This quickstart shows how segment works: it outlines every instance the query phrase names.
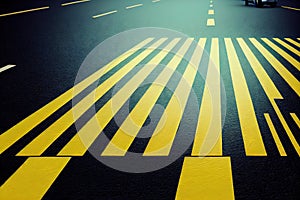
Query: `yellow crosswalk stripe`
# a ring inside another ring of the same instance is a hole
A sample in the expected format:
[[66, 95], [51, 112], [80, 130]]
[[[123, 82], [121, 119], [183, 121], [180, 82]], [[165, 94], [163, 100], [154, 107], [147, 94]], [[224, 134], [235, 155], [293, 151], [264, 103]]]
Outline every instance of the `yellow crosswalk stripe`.
[[281, 156], [287, 156], [287, 155], [282, 144], [278, 135], [275, 128], [270, 116], [268, 113], [265, 113], [264, 115], [267, 123], [269, 127], [270, 131], [272, 135], [278, 150]]
[[222, 136], [221, 113], [221, 105], [220, 82], [220, 72], [219, 49], [218, 38], [213, 38], [211, 46], [210, 58], [204, 91], [202, 99], [201, 107], [195, 137], [191, 156], [222, 156]]
[[300, 95], [300, 82], [283, 66], [269, 51], [265, 48], [254, 38], [250, 38], [250, 40], [252, 43], [262, 54], [268, 61], [272, 66], [283, 78], [297, 94], [299, 97]]
[[[16, 155], [20, 156], [28, 156], [41, 155], [58, 137], [62, 134], [85, 112], [96, 102], [109, 90], [125, 75], [131, 70], [146, 57], [153, 52], [153, 48], [154, 48], [162, 44], [167, 38], [162, 38], [164, 39], [159, 40], [155, 43], [149, 47], [149, 50], [143, 51], [140, 56], [136, 57], [128, 63], [125, 66], [110, 77], [82, 100], [50, 126], [31, 142]], [[74, 116], [74, 110], [76, 113]]]
[[300, 127], [300, 121], [298, 117], [295, 113], [290, 113], [291, 116], [297, 125], [299, 129]]
[[32, 157], [27, 159], [15, 173], [1, 186], [0, 191], [0, 199], [41, 199], [66, 165], [70, 159], [69, 157]]
[[295, 54], [299, 56], [300, 56], [300, 51], [299, 51], [285, 42], [278, 38], [273, 38], [274, 40], [289, 50]]
[[166, 121], [161, 118], [154, 132], [157, 133], [152, 137], [151, 137], [143, 155], [146, 156], [168, 156], [169, 154], [174, 140], [188, 99], [193, 83], [198, 71], [199, 66], [203, 51], [203, 49], [200, 45], [204, 45], [204, 39], [200, 40], [200, 44], [196, 46], [196, 47], [191, 58], [191, 62], [189, 62], [184, 73], [173, 94], [165, 109], [164, 114], [166, 114]]
[[279, 54], [289, 62], [300, 71], [300, 62], [295, 59], [287, 53], [272, 42], [268, 39], [266, 38], [262, 38], [263, 41], [275, 51]]
[[153, 40], [153, 38], [148, 38], [140, 43], [111, 62], [105, 67], [91, 75], [55, 99], [38, 110], [5, 132], [0, 135], [0, 154], [2, 153], [31, 130], [35, 127], [68, 102], [74, 97], [98, 79], [103, 73], [103, 69], [106, 69], [107, 66], [111, 69], [127, 58], [141, 48]]
[[[260, 63], [242, 38], [238, 38], [239, 45], [240, 45], [251, 66], [253, 70], [264, 90], [266, 94], [269, 99], [271, 104], [286, 132], [288, 136], [299, 156], [300, 156], [300, 147], [295, 138], [287, 123], [277, 105], [275, 101], [275, 99], [283, 99], [283, 98], [273, 82]], [[256, 39], [252, 39], [253, 42]]]
[[284, 39], [291, 43], [300, 48], [300, 43], [299, 43], [294, 40], [290, 38], [286, 38]]
[[227, 52], [231, 74], [233, 87], [236, 100], [237, 107], [244, 144], [247, 157], [248, 156], [267, 156], [266, 152], [261, 135], [254, 109], [249, 91], [242, 68], [232, 42], [230, 38], [225, 38], [225, 44]]
[[[172, 60], [168, 63], [166, 67], [160, 74], [142, 97], [134, 108], [130, 113], [116, 133], [101, 155], [104, 156], [125, 156], [126, 152], [132, 143], [134, 139], [150, 113], [153, 107], [163, 90], [165, 86], [171, 77], [176, 68], [179, 64], [182, 58], [178, 57], [179, 56], [174, 56]], [[180, 55], [184, 55], [193, 41], [192, 37], [191, 39], [186, 40], [182, 47], [179, 49], [178, 54]], [[160, 86], [154, 84], [159, 82]], [[132, 121], [134, 121], [134, 125]]]
[[[147, 66], [143, 68], [129, 81], [100, 109], [95, 116], [94, 116], [88, 121], [62, 150], [57, 154], [60, 155], [82, 156], [90, 146], [96, 138], [102, 131], [122, 106], [138, 87], [139, 85], [165, 57], [173, 47], [177, 44], [178, 40], [174, 39], [162, 51], [149, 61]], [[151, 47], [154, 51], [159, 45]]]
[[179, 182], [176, 195], [176, 200], [196, 200], [201, 199], [210, 200], [219, 199], [234, 200], [234, 193], [232, 175], [231, 164], [230, 157], [185, 157]]

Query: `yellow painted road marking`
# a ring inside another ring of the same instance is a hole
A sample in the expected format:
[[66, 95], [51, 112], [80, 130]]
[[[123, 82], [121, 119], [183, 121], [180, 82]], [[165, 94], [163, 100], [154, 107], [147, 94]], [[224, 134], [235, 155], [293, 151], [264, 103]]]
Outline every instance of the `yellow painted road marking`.
[[159, 0], [153, 0], [152, 2], [154, 3], [159, 2], [161, 1]]
[[[152, 71], [164, 58], [169, 52], [177, 43], [173, 42], [178, 40], [174, 40], [164, 48], [164, 51], [162, 51], [149, 61], [147, 66], [143, 68], [114, 95], [83, 127], [79, 131], [64, 148], [60, 151], [58, 155], [82, 156], [90, 146], [96, 138], [102, 131], [126, 101], [130, 97], [143, 81]], [[160, 45], [154, 45], [150, 48], [154, 50]]]
[[287, 53], [272, 42], [268, 39], [266, 38], [262, 38], [263, 41], [275, 51], [279, 54], [294, 66], [300, 71], [300, 62], [295, 59]]
[[5, 132], [0, 135], [0, 154], [4, 152], [8, 148], [35, 127], [68, 102], [75, 96], [101, 77], [101, 76], [106, 69], [108, 70], [113, 68], [141, 48], [153, 40], [153, 38], [148, 38], [140, 43], [111, 62], [107, 65], [85, 79], [55, 99], [38, 110]]
[[142, 4], [134, 4], [136, 5], [128, 6], [125, 8], [128, 9], [139, 7], [144, 5]]
[[300, 48], [300, 43], [297, 42], [290, 38], [286, 38], [284, 39], [291, 43]]
[[154, 132], [157, 133], [151, 137], [143, 155], [146, 156], [168, 156], [169, 154], [174, 140], [188, 99], [195, 78], [197, 74], [200, 61], [202, 57], [203, 49], [201, 46], [202, 44], [204, 47], [205, 39], [200, 39], [199, 43], [196, 47], [191, 58], [191, 62], [189, 62], [184, 73], [173, 94], [165, 109], [164, 114], [166, 114], [166, 121], [161, 118]]
[[296, 114], [294, 113], [290, 113], [291, 116], [297, 125], [299, 129], [300, 127], [300, 121]]
[[0, 69], [0, 73], [9, 69], [16, 66], [17, 65], [7, 65], [1, 68]]
[[66, 6], [76, 4], [87, 2], [91, 1], [89, 0], [81, 0], [77, 1], [69, 2], [61, 4], [61, 6]]
[[299, 56], [300, 56], [300, 51], [299, 51], [293, 47], [289, 45], [285, 42], [278, 38], [273, 38], [274, 40], [289, 50]]
[[[131, 70], [139, 63], [151, 53], [153, 52], [153, 48], [152, 50], [150, 46], [150, 50], [142, 52], [139, 57], [137, 57], [127, 64], [97, 87], [96, 90], [88, 95], [71, 109], [67, 112], [38, 136], [17, 154], [19, 156], [32, 156], [41, 155], [53, 142], [77, 120], [83, 114], [109, 90]], [[166, 39], [162, 39], [153, 44], [153, 47], [157, 47], [157, 46], [162, 44]], [[74, 115], [73, 111], [76, 111], [76, 115]]]
[[208, 14], [210, 15], [214, 15], [214, 10], [210, 9], [209, 11], [208, 9]]
[[237, 38], [238, 41], [253, 70], [264, 90], [269, 99], [271, 104], [286, 132], [290, 140], [298, 154], [300, 157], [300, 147], [295, 138], [287, 123], [284, 118], [277, 105], [275, 101], [275, 99], [283, 99], [283, 98], [273, 82], [255, 56], [242, 38]]
[[225, 38], [226, 47], [232, 79], [233, 86], [236, 100], [237, 108], [240, 122], [242, 135], [243, 137], [246, 154], [248, 156], [267, 156], [266, 152], [259, 128], [251, 98], [244, 74], [237, 55], [232, 42], [230, 38]]
[[211, 3], [210, 7], [212, 8], [213, 6]]
[[280, 7], [292, 10], [300, 11], [300, 9], [299, 8], [295, 8], [287, 6], [282, 6]]
[[42, 10], [49, 9], [49, 6], [44, 6], [46, 7], [43, 7], [31, 9], [20, 11], [9, 13], [4, 14], [0, 14], [0, 17], [8, 16], [13, 15], [24, 13], [36, 11]]
[[1, 186], [0, 191], [0, 199], [42, 199], [43, 196], [47, 191], [63, 169], [69, 161], [71, 159], [68, 157], [32, 157], [27, 159], [19, 169]]
[[272, 66], [282, 77], [290, 86], [296, 93], [299, 97], [300, 95], [300, 82], [283, 66], [275, 57], [254, 38], [251, 38], [249, 39], [252, 43], [262, 54], [268, 61]]
[[231, 164], [230, 157], [185, 157], [179, 182], [176, 195], [176, 200], [199, 200], [197, 199], [212, 200], [220, 199], [233, 200], [234, 198], [234, 193], [232, 175]]
[[97, 18], [111, 14], [118, 12], [116, 11], [118, 10], [115, 10], [108, 12], [97, 15], [96, 15], [91, 18], [95, 18], [93, 19]]
[[206, 82], [202, 99], [201, 107], [195, 136], [194, 143], [192, 151], [192, 156], [222, 156], [222, 136], [221, 113], [221, 107], [220, 84], [220, 75], [219, 46], [217, 37], [212, 39], [210, 57], [210, 61], [208, 66], [208, 70], [206, 78]]
[[213, 18], [209, 18], [208, 20], [207, 18], [207, 26], [215, 26], [215, 20]]
[[264, 114], [264, 115], [268, 125], [271, 133], [276, 144], [278, 150], [281, 156], [287, 156], [287, 155], [282, 144], [278, 135], [275, 128], [273, 123], [271, 119], [269, 114], [267, 113]]
[[[168, 64], [166, 67], [155, 80], [154, 83], [158, 83], [161, 85], [152, 84], [134, 108], [127, 117], [110, 142], [102, 153], [102, 156], [121, 156], [125, 155], [128, 149], [144, 123], [151, 111], [154, 105], [159, 97], [165, 86], [171, 77], [176, 68], [179, 64], [182, 58], [175, 56]], [[193, 41], [193, 38], [187, 40], [180, 49], [178, 53], [180, 55], [184, 55]], [[136, 122], [134, 125], [132, 121]]]

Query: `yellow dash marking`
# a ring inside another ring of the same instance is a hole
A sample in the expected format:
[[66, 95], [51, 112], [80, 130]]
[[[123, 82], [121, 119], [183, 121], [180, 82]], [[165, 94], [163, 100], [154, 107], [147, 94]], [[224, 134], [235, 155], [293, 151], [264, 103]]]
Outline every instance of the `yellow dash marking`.
[[213, 18], [209, 18], [208, 20], [207, 18], [207, 26], [215, 26], [215, 20]]
[[232, 42], [230, 38], [225, 38], [226, 49], [227, 51], [232, 79], [233, 86], [236, 100], [237, 107], [244, 143], [246, 154], [248, 156], [267, 156], [266, 152], [259, 128], [251, 98], [245, 77], [237, 55]]
[[287, 156], [287, 155], [282, 144], [278, 135], [275, 128], [273, 123], [271, 119], [269, 114], [267, 113], [264, 114], [264, 115], [266, 119], [268, 125], [271, 133], [276, 144], [278, 150], [281, 156]]
[[212, 10], [208, 10], [208, 14], [210, 15], [214, 15], [214, 10], [210, 9]]
[[274, 40], [289, 50], [299, 56], [300, 56], [300, 51], [299, 51], [285, 42], [278, 38], [273, 38]]
[[300, 82], [283, 66], [275, 57], [254, 38], [250, 38], [250, 40], [253, 44], [262, 54], [268, 61], [272, 66], [282, 77], [290, 86], [297, 94], [299, 97], [300, 95]]
[[[121, 156], [125, 155], [128, 149], [144, 123], [151, 111], [155, 103], [159, 97], [164, 88], [163, 86], [166, 85], [182, 58], [175, 56], [169, 63], [156, 79], [153, 83], [158, 83], [161, 85], [152, 84], [125, 120], [103, 152], [102, 151], [102, 156]], [[179, 55], [184, 55], [193, 40], [189, 38], [184, 44], [179, 51]]]
[[300, 11], [300, 9], [299, 8], [295, 8], [287, 6], [282, 6], [280, 7], [292, 10]]
[[44, 6], [46, 7], [43, 7], [31, 9], [20, 11], [9, 13], [4, 14], [0, 14], [0, 17], [8, 16], [13, 15], [24, 13], [36, 11], [40, 10], [49, 9], [49, 6]]
[[199, 45], [197, 45], [191, 58], [191, 62], [187, 65], [186, 69], [171, 98], [164, 112], [166, 116], [166, 121], [161, 118], [144, 152], [144, 156], [168, 156], [169, 154], [174, 140], [188, 99], [194, 80], [198, 71], [199, 64], [202, 56], [203, 50], [202, 45], [204, 46], [206, 39], [202, 37], [199, 41]]
[[294, 40], [290, 38], [286, 38], [284, 39], [298, 47], [299, 49], [300, 47], [300, 43], [299, 43]]
[[0, 191], [0, 199], [41, 199], [64, 168], [71, 158], [67, 157], [32, 157], [27, 159], [19, 169], [1, 186]]
[[294, 113], [290, 113], [291, 116], [297, 125], [299, 129], [300, 127], [300, 121], [296, 114]]
[[210, 59], [203, 96], [199, 116], [194, 143], [192, 151], [192, 156], [222, 156], [222, 136], [221, 113], [221, 107], [220, 84], [220, 74], [219, 51], [219, 46], [217, 38], [213, 38], [211, 46]]
[[[130, 97], [143, 81], [152, 71], [164, 58], [175, 45], [176, 45], [177, 39], [175, 39], [164, 48], [164, 51], [159, 52], [155, 57], [150, 60], [147, 66], [143, 68], [115, 94], [87, 123], [83, 127], [59, 153], [58, 155], [63, 155], [82, 156], [105, 127], [127, 100]], [[151, 47], [149, 49], [155, 50], [159, 45], [155, 44]]]
[[115, 10], [108, 12], [97, 15], [96, 15], [91, 18], [95, 18], [93, 19], [97, 18], [111, 14], [118, 12], [116, 11], [118, 10]]
[[139, 49], [149, 43], [154, 38], [148, 38], [140, 43], [111, 62], [107, 65], [85, 79], [55, 99], [38, 110], [5, 132], [0, 135], [0, 154], [3, 152], [18, 140], [43, 121], [78, 94], [95, 81], [103, 75], [104, 70], [108, 70], [113, 68], [134, 53]]
[[152, 2], [154, 3], [159, 2], [161, 1], [159, 0], [153, 0]]
[[81, 0], [77, 1], [69, 2], [61, 4], [61, 6], [66, 6], [76, 4], [87, 2], [91, 1], [89, 0]]
[[204, 199], [211, 200], [215, 199], [234, 200], [234, 193], [232, 175], [231, 164], [230, 157], [185, 157], [181, 173], [176, 195], [176, 200], [193, 200]]
[[[16, 155], [20, 156], [26, 156], [41, 155], [61, 134], [65, 131], [86, 111], [99, 99], [110, 89], [123, 77], [148, 55], [154, 50], [149, 50], [144, 52], [138, 57], [137, 57], [127, 64], [122, 68], [106, 80], [93, 91], [77, 104], [70, 110], [68, 111], [61, 117], [44, 131]], [[161, 44], [165, 39], [159, 40], [155, 45]]]
[[300, 156], [300, 147], [295, 138], [287, 123], [284, 118], [275, 101], [275, 99], [283, 99], [283, 98], [280, 93], [276, 87], [274, 83], [264, 69], [250, 49], [246, 44], [244, 40], [240, 38], [237, 39], [242, 49], [258, 79], [264, 90], [269, 99], [272, 106], [284, 128], [287, 134], [299, 156]]
[[211, 3], [210, 7], [212, 8], [213, 6]]
[[128, 6], [125, 8], [128, 9], [139, 7], [144, 5], [142, 4], [134, 4], [136, 5]]
[[262, 38], [263, 41], [268, 45], [275, 51], [279, 54], [289, 62], [300, 71], [300, 62], [298, 61], [283, 50], [273, 43], [268, 39], [266, 38]]

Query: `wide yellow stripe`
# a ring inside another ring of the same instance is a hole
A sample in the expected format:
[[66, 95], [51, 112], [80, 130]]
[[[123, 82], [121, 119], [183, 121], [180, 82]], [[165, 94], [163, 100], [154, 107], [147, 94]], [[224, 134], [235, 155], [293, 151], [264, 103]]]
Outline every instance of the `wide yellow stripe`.
[[33, 199], [41, 199], [64, 168], [71, 158], [68, 157], [32, 157], [27, 159], [19, 169], [1, 186], [0, 191], [0, 199]]
[[266, 38], [262, 38], [263, 41], [268, 45], [275, 51], [279, 54], [294, 66], [299, 70], [300, 70], [300, 62], [298, 61], [287, 53], [272, 42], [268, 39]]
[[185, 157], [179, 182], [176, 195], [176, 200], [215, 200], [219, 199], [226, 200], [234, 200], [234, 193], [232, 175], [231, 164], [230, 157]]
[[245, 150], [247, 156], [267, 156], [266, 152], [260, 131], [251, 98], [244, 74], [237, 55], [232, 42], [230, 38], [225, 38], [226, 47], [232, 79], [233, 86], [236, 100], [237, 108], [240, 122], [241, 130], [244, 142]]
[[[159, 97], [165, 86], [171, 77], [176, 68], [179, 64], [182, 58], [178, 56], [174, 56], [164, 69], [149, 88], [134, 108], [127, 117], [110, 142], [102, 153], [102, 156], [121, 156], [125, 155], [128, 149], [144, 123], [151, 111], [154, 105]], [[178, 52], [179, 55], [184, 55], [188, 49], [191, 44], [193, 40], [191, 37], [190, 39], [186, 40]], [[159, 83], [160, 85], [154, 84]]]
[[252, 43], [262, 54], [268, 61], [272, 66], [282, 77], [290, 86], [297, 94], [299, 97], [300, 95], [300, 83], [292, 74], [292, 73], [287, 70], [271, 53], [265, 48], [254, 38], [251, 38], [249, 39]]
[[254, 72], [263, 88], [266, 94], [269, 99], [271, 104], [286, 132], [293, 145], [299, 156], [300, 156], [300, 147], [295, 138], [287, 123], [277, 105], [274, 99], [283, 99], [283, 98], [271, 79], [257, 59], [246, 44], [244, 40], [240, 38], [237, 39]]
[[[175, 39], [165, 47], [163, 51], [159, 52], [156, 56], [149, 61], [147, 65], [143, 68], [131, 79], [99, 110], [96, 115], [92, 117], [61, 151], [60, 151], [58, 155], [82, 156], [105, 127], [118, 111], [127, 100], [134, 92], [139, 86], [142, 82], [163, 59], [176, 44], [179, 40]], [[154, 51], [159, 45], [151, 47]]]
[[300, 43], [299, 43], [294, 40], [290, 38], [286, 38], [284, 39], [291, 43], [300, 48]]
[[299, 51], [285, 42], [278, 38], [273, 38], [274, 40], [289, 50], [299, 56], [300, 56], [300, 51]]
[[120, 80], [131, 70], [145, 58], [154, 51], [154, 49], [163, 43], [166, 39], [164, 38], [159, 40], [155, 43], [149, 47], [149, 49], [144, 51], [137, 57], [136, 57], [128, 63], [122, 68], [106, 80], [92, 92], [88, 95], [71, 109], [67, 112], [44, 131], [16, 155], [20, 156], [28, 156], [41, 155], [58, 137], [62, 134], [80, 117], [96, 102], [109, 90]]
[[[168, 156], [169, 154], [179, 126], [182, 116], [184, 112], [187, 101], [195, 78], [198, 71], [197, 72], [203, 52], [203, 48], [199, 45], [197, 45], [192, 56], [191, 61], [187, 66], [185, 71], [172, 96], [164, 112], [166, 119], [161, 118], [144, 152], [143, 156]], [[202, 45], [207, 40], [202, 39], [198, 42]]]
[[104, 70], [108, 70], [113, 68], [141, 48], [153, 40], [153, 38], [148, 38], [140, 43], [111, 62], [73, 87], [55, 99], [38, 110], [5, 132], [0, 135], [0, 154], [4, 152], [8, 148], [18, 140], [43, 121], [60, 108], [68, 102], [75, 96], [81, 92], [91, 84], [97, 80], [103, 74]]
[[269, 114], [267, 113], [264, 114], [264, 115], [266, 119], [268, 125], [271, 133], [272, 135], [278, 150], [281, 156], [287, 156], [287, 155], [282, 144], [278, 135], [275, 128], [273, 123], [271, 119]]
[[299, 129], [300, 127], [300, 121], [296, 114], [294, 113], [290, 113], [291, 116], [297, 125]]
[[194, 143], [192, 151], [192, 156], [222, 156], [222, 141], [221, 110], [220, 82], [220, 72], [219, 49], [219, 42], [217, 38], [212, 39], [211, 47], [210, 58], [204, 91], [198, 121]]

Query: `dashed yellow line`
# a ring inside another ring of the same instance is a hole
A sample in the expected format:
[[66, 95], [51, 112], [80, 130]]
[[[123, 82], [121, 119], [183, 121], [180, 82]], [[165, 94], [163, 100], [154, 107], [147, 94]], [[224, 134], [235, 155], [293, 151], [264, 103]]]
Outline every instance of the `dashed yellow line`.
[[113, 11], [108, 12], [97, 15], [96, 15], [91, 18], [95, 18], [93, 19], [101, 17], [112, 14], [117, 12], [117, 10], [113, 10]]
[[62, 6], [66, 6], [76, 4], [87, 2], [91, 1], [89, 0], [78, 0], [80, 1], [67, 2], [60, 5]]
[[264, 115], [268, 125], [271, 133], [272, 135], [278, 150], [281, 156], [287, 156], [287, 155], [282, 144], [278, 135], [275, 128], [270, 116], [268, 113], [265, 113]]
[[143, 6], [143, 4], [134, 4], [136, 5], [128, 6], [127, 5], [126, 9], [130, 9], [138, 7]]
[[43, 7], [31, 9], [20, 11], [10, 13], [2, 14], [0, 16], [1, 17], [13, 15], [24, 13], [36, 11], [48, 9], [51, 7], [48, 6], [44, 6], [46, 7]]
[[210, 15], [214, 15], [214, 10], [210, 9], [209, 11], [208, 9], [208, 14]]
[[151, 2], [155, 3], [160, 2], [160, 0], [154, 0]]
[[208, 20], [207, 18], [207, 26], [215, 26], [215, 20], [213, 18], [209, 18]]

